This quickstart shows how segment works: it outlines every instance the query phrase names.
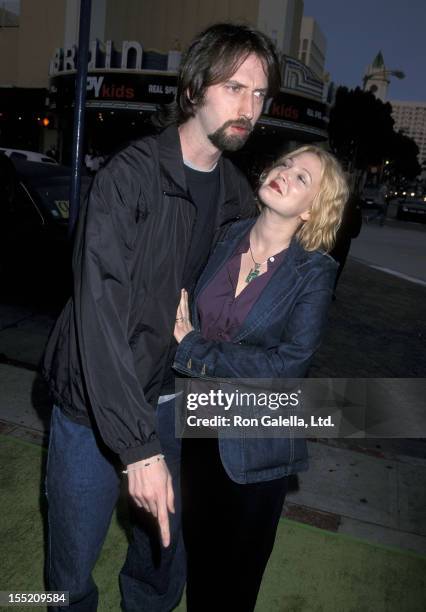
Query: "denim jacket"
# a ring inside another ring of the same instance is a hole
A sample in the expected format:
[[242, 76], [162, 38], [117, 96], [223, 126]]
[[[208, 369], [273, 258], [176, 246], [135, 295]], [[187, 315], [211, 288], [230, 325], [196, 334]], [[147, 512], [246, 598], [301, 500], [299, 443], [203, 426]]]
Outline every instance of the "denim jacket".
[[[196, 305], [197, 298], [216, 273], [232, 255], [243, 236], [255, 224], [255, 219], [248, 219], [232, 225], [223, 239], [218, 242], [195, 289], [192, 310], [193, 331], [186, 335], [179, 345], [175, 358], [174, 368], [180, 372], [194, 377], [243, 378], [305, 378], [311, 360], [320, 343], [325, 328], [337, 267], [335, 261], [328, 255], [319, 251], [307, 252], [297, 240], [293, 239], [281, 264], [276, 270], [231, 342], [220, 342], [207, 340], [202, 337]], [[270, 480], [308, 469], [306, 442], [301, 438], [232, 438], [220, 437], [219, 446], [222, 463], [230, 478], [237, 483], [249, 483]]]

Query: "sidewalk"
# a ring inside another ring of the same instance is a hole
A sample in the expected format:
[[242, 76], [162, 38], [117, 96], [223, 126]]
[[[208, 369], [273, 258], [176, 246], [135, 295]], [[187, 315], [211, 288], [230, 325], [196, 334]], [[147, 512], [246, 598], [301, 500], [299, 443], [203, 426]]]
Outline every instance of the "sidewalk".
[[[287, 496], [284, 513], [287, 517], [325, 529], [348, 534], [378, 544], [406, 549], [426, 554], [426, 440], [321, 439], [309, 442], [311, 469], [299, 476], [298, 485]], [[315, 357], [310, 374], [315, 377], [335, 377], [426, 378], [425, 338], [426, 328], [423, 305], [426, 301], [426, 288], [387, 274], [350, 259], [343, 273], [337, 292], [337, 300], [332, 304], [328, 333], [320, 350]], [[45, 385], [37, 371], [43, 348], [53, 321], [51, 316], [24, 308], [0, 306], [0, 432], [40, 444], [46, 444], [50, 407]]]

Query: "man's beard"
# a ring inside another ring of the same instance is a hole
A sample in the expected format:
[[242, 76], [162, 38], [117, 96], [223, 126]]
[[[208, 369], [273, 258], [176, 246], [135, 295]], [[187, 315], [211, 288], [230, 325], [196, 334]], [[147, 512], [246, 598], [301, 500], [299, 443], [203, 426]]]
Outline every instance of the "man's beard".
[[[208, 135], [209, 140], [213, 143], [216, 148], [221, 151], [238, 151], [245, 143], [253, 128], [251, 122], [247, 119], [242, 117], [242, 118], [235, 120], [230, 120], [226, 122], [213, 133]], [[227, 128], [231, 126], [243, 127], [247, 131], [240, 134], [232, 134], [230, 135], [226, 133]]]

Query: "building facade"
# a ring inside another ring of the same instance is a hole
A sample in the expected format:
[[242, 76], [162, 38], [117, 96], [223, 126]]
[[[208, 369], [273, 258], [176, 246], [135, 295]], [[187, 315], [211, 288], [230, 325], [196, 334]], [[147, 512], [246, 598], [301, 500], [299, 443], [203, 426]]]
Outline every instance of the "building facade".
[[[87, 87], [86, 148], [93, 147], [108, 155], [124, 141], [144, 134], [153, 113], [159, 105], [172, 101], [176, 88], [176, 76], [181, 52], [196, 34], [210, 24], [223, 21], [244, 22], [259, 28], [274, 40], [282, 61], [283, 88], [279, 96], [268, 104], [256, 130], [256, 147], [261, 142], [275, 143], [327, 140], [327, 110], [322, 101], [323, 81], [309, 68], [296, 59], [300, 43], [300, 29], [303, 13], [303, 0], [216, 0], [207, 2], [203, 0], [127, 0], [92, 0], [91, 41]], [[0, 89], [9, 94], [10, 102], [6, 113], [2, 105], [7, 96], [1, 95], [0, 116], [7, 119], [8, 130], [0, 130], [0, 145], [45, 150], [54, 143], [62, 153], [62, 159], [68, 163], [71, 149], [72, 125], [80, 0], [20, 0], [17, 27], [0, 29], [0, 48], [7, 49], [10, 60], [6, 62], [6, 53], [0, 54]], [[30, 132], [29, 127], [40, 138], [37, 146], [35, 136], [26, 144], [22, 141]], [[38, 92], [38, 99], [30, 101], [29, 91]], [[48, 115], [47, 128], [42, 128], [46, 113]]]
[[402, 132], [414, 140], [419, 148], [419, 162], [424, 170], [426, 167], [426, 102], [390, 101], [392, 108], [392, 115], [395, 122], [394, 130]]
[[314, 18], [304, 16], [301, 23], [300, 42], [298, 58], [311, 69], [318, 77], [323, 78], [325, 71], [325, 63], [327, 44], [326, 38], [322, 32], [318, 24]]
[[[124, 40], [143, 41], [144, 47], [164, 53], [172, 49], [183, 50], [196, 34], [210, 24], [225, 21], [249, 23], [259, 28], [274, 40], [280, 53], [297, 57], [303, 10], [303, 0], [218, 0], [211, 1], [193, 0], [92, 0], [91, 40], [112, 40], [119, 48]], [[0, 4], [0, 86], [29, 87], [48, 87], [48, 67], [55, 49], [69, 47], [78, 41], [79, 0], [3, 0]]]
[[303, 16], [304, 5], [303, 0], [258, 0], [256, 9], [253, 15], [257, 17], [254, 22], [258, 28], [269, 36], [274, 42], [279, 53], [292, 57], [297, 58], [300, 41], [300, 33]]

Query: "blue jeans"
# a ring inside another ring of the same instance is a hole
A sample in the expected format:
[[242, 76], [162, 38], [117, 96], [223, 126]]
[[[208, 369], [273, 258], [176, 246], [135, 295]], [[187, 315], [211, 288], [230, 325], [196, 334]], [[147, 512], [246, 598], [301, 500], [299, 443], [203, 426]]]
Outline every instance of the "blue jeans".
[[[98, 591], [92, 576], [92, 571], [99, 556], [119, 494], [120, 478], [113, 458], [98, 442], [91, 429], [74, 423], [64, 416], [59, 408], [55, 407], [52, 414], [46, 482], [46, 492], [48, 500], [49, 546], [47, 565], [48, 584], [50, 590], [65, 590], [70, 592], [70, 609], [74, 612], [93, 612], [97, 610]], [[127, 612], [168, 612], [177, 606], [182, 594], [186, 577], [186, 563], [181, 526], [180, 481], [180, 440], [174, 437], [174, 400], [158, 405], [156, 429], [173, 479], [176, 514], [169, 515], [171, 532], [171, 545], [163, 549], [159, 540], [158, 529], [152, 518], [139, 509], [134, 512], [133, 536], [120, 577], [122, 596], [122, 608]]]

